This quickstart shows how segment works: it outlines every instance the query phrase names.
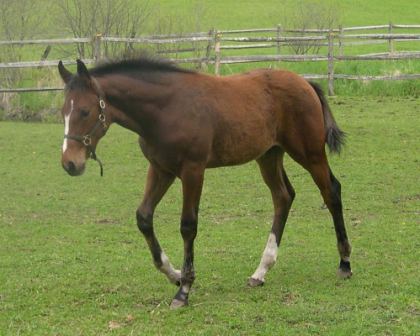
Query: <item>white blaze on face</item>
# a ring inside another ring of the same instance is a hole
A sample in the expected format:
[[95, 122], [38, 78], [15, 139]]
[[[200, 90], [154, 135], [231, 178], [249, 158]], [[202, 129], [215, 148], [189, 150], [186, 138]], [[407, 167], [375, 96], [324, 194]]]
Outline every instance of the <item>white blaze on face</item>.
[[264, 277], [267, 272], [274, 264], [276, 262], [277, 256], [278, 247], [276, 242], [276, 238], [274, 234], [275, 233], [270, 233], [269, 237], [258, 268], [252, 276], [252, 278], [260, 280], [264, 282]]
[[[65, 123], [64, 135], [68, 135], [69, 131], [69, 128], [70, 118], [74, 108], [74, 100], [71, 100], [70, 103], [70, 110], [68, 114], [64, 116], [64, 125]], [[64, 138], [62, 149], [62, 153], [63, 153], [67, 150], [68, 140], [67, 138]]]

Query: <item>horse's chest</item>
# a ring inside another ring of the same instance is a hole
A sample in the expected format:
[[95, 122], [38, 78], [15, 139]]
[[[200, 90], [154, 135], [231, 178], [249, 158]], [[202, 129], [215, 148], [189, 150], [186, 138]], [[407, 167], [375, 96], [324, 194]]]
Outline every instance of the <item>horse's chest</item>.
[[181, 159], [180, 161], [179, 155], [176, 150], [174, 150], [167, 146], [159, 145], [148, 143], [141, 138], [139, 140], [140, 147], [146, 159], [151, 163], [161, 168], [174, 174], [176, 174], [179, 169]]

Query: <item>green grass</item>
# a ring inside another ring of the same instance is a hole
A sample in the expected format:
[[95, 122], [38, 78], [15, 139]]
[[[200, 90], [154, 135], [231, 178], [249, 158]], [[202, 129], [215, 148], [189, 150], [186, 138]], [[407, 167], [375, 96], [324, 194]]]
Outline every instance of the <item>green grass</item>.
[[[198, 237], [196, 241], [196, 280], [188, 308], [172, 312], [168, 307], [176, 288], [154, 269], [148, 249], [135, 224], [135, 211], [144, 187], [147, 163], [138, 152], [136, 135], [114, 126], [98, 147], [98, 154], [105, 164], [105, 176], [101, 179], [97, 164], [90, 162], [84, 176], [77, 178], [68, 177], [59, 165], [63, 129], [62, 125], [0, 122], [0, 335], [283, 335], [417, 335], [419, 330], [419, 214], [420, 198], [418, 186], [419, 157], [418, 136], [419, 132], [418, 115], [420, 104], [419, 99], [377, 98], [334, 98], [331, 102], [336, 118], [343, 129], [348, 132], [348, 143], [341, 157], [330, 157], [331, 168], [342, 183], [346, 223], [353, 246], [352, 262], [355, 275], [348, 281], [337, 280], [335, 273], [338, 261], [334, 231], [328, 211], [321, 209], [321, 198], [308, 174], [291, 160], [286, 159], [286, 168], [297, 193], [285, 232], [276, 265], [266, 277], [266, 286], [248, 290], [246, 281], [258, 264], [269, 231], [272, 209], [269, 193], [262, 181], [255, 163], [207, 171], [201, 206]], [[161, 242], [174, 265], [179, 266], [182, 259], [182, 241], [179, 234], [180, 186], [178, 181], [170, 190], [156, 211], [155, 224]]]
[[[282, 19], [288, 15], [297, 5], [298, 1], [292, 0], [278, 1], [280, 0], [266, 0], [259, 2], [252, 0], [242, 0], [239, 5], [237, 1], [231, 0], [214, 0], [210, 2], [200, 1], [204, 4], [205, 14], [202, 25], [204, 27], [214, 27], [218, 29], [240, 29], [246, 27], [256, 28], [271, 27], [281, 23]], [[344, 26], [374, 25], [403, 22], [407, 24], [418, 24], [420, 8], [420, 3], [415, 0], [403, 0], [397, 3], [389, 0], [371, 0], [367, 1], [359, 0], [316, 0], [312, 2], [328, 3], [339, 11], [339, 15]], [[196, 5], [199, 1], [183, 1], [163, 0], [158, 3], [162, 11], [181, 15], [193, 11]]]
[[[142, 30], [142, 36], [156, 32], [157, 21], [163, 26], [171, 24], [163, 22], [167, 20], [172, 21], [172, 34], [178, 30], [184, 32], [207, 31], [213, 28], [221, 30], [232, 29], [274, 27], [280, 24], [287, 28], [289, 18], [293, 17], [292, 13], [298, 2], [292, 1], [267, 0], [260, 2], [248, 0], [239, 2], [222, 0], [206, 1], [183, 1], [164, 0], [150, 3], [152, 14]], [[353, 1], [348, 0], [340, 1], [335, 0], [327, 1], [314, 0], [314, 2], [329, 3], [335, 10], [340, 23], [345, 26], [386, 24], [390, 22], [402, 24], [419, 24], [420, 1], [415, 0], [402, 0], [397, 3], [389, 0]], [[25, 93], [14, 96], [10, 110], [6, 111], [0, 109], [0, 119], [39, 120], [51, 121], [55, 112], [59, 107], [60, 94]], [[408, 96], [418, 97], [420, 93], [420, 80], [376, 82], [366, 83], [351, 80], [336, 80], [336, 94], [343, 96], [371, 95]], [[379, 75], [420, 73], [420, 61], [416, 60], [386, 62], [336, 62], [335, 73], [342, 74]], [[327, 62], [314, 63], [310, 62], [300, 63], [256, 63], [222, 66], [222, 74], [236, 73], [261, 67], [281, 67], [303, 74], [327, 74]], [[22, 69], [22, 79], [17, 85], [21, 87], [54, 87], [62, 85], [56, 69]], [[39, 13], [45, 17], [36, 37], [57, 36], [57, 21], [60, 14], [55, 1], [43, 0], [43, 6], [39, 5]], [[76, 48], [72, 46], [53, 46], [48, 59], [74, 59], [78, 57]], [[388, 50], [388, 44], [371, 46], [345, 47], [345, 55], [364, 54], [376, 52], [384, 52]], [[38, 60], [44, 52], [45, 46], [33, 45], [19, 49], [19, 54], [22, 60]], [[396, 42], [396, 50], [419, 50], [419, 42]], [[239, 54], [247, 55], [276, 54], [275, 49], [240, 50]], [[196, 21], [197, 8], [201, 8], [199, 24]], [[61, 30], [60, 37], [71, 36], [66, 32]], [[224, 50], [223, 55], [233, 54]], [[325, 47], [320, 53], [326, 55]], [[290, 54], [286, 47], [283, 53]], [[402, 29], [394, 32], [404, 32]], [[410, 33], [420, 32], [411, 30]]]

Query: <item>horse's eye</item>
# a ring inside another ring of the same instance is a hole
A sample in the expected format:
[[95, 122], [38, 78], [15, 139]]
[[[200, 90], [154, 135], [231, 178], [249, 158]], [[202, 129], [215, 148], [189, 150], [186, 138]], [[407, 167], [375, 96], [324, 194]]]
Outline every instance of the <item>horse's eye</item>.
[[82, 117], [84, 118], [88, 117], [90, 112], [87, 110], [82, 109], [81, 112], [80, 111]]

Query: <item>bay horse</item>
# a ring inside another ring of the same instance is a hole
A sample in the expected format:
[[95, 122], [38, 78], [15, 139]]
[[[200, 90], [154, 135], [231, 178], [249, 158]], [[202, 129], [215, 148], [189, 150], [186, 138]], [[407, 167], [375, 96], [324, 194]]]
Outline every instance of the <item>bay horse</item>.
[[[343, 278], [351, 277], [350, 257], [351, 249], [344, 224], [340, 184], [331, 171], [327, 159], [325, 144], [334, 152], [339, 152], [345, 136], [335, 121], [327, 101], [320, 87], [289, 71], [271, 70], [256, 70], [244, 74], [216, 77], [180, 68], [165, 61], [141, 58], [114, 61], [99, 65], [89, 70], [81, 60], [77, 60], [77, 73], [73, 74], [59, 61], [58, 70], [65, 84], [65, 99], [62, 111], [65, 126], [61, 160], [63, 168], [72, 176], [82, 175], [88, 157], [96, 159], [96, 146], [113, 122], [138, 134], [141, 150], [150, 163], [143, 199], [136, 212], [137, 224], [148, 244], [156, 268], [165, 274], [170, 281], [179, 287], [170, 308], [186, 306], [195, 275], [193, 263], [200, 197], [202, 191], [205, 169], [217, 167], [243, 164], [252, 160], [257, 160], [264, 182], [271, 192], [274, 209], [274, 216], [270, 233], [258, 267], [248, 280], [248, 285], [252, 287], [264, 284], [266, 272], [274, 265], [287, 218], [295, 193], [283, 166], [283, 157], [286, 152], [311, 174], [333, 218], [340, 259], [338, 275]], [[182, 270], [175, 269], [162, 249], [154, 232], [153, 217], [155, 208], [176, 178], [180, 178], [182, 184], [183, 200], [180, 229], [184, 245], [184, 257]]]

